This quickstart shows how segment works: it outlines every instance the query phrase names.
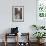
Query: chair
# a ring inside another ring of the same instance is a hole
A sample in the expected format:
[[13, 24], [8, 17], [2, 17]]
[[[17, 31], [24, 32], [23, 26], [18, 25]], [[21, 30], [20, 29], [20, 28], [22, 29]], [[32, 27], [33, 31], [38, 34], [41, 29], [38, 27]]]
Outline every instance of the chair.
[[18, 31], [18, 27], [14, 28], [11, 28], [11, 33], [5, 33], [5, 46], [7, 46], [8, 42], [7, 43], [7, 38], [14, 37], [12, 36], [17, 36], [17, 39], [15, 37], [15, 41], [16, 39], [17, 41], [16, 44], [17, 42], [16, 46], [18, 46]]
[[17, 36], [17, 38], [15, 38], [16, 42], [16, 46], [18, 46], [18, 34], [12, 34], [6, 33], [5, 36], [5, 46], [9, 45], [8, 44], [7, 39], [11, 37], [12, 36]]
[[[30, 46], [29, 37], [29, 33], [21, 33], [21, 37], [23, 37], [21, 39], [25, 41], [23, 41], [19, 42], [19, 46]], [[24, 39], [25, 39], [26, 40], [24, 40]]]

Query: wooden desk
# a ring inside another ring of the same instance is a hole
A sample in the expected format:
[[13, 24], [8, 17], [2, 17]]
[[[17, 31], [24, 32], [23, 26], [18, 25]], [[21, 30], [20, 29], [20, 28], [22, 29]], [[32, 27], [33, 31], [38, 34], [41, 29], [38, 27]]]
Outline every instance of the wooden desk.
[[[17, 44], [14, 46], [19, 46], [18, 38], [18, 34], [19, 33], [15, 34], [6, 33], [5, 36], [5, 46], [9, 45], [8, 44], [7, 39], [8, 37], [6, 36], [17, 36]], [[21, 33], [21, 36], [24, 36], [22, 37], [26, 36], [27, 42], [25, 42], [26, 46], [30, 46], [29, 37], [29, 33]], [[23, 42], [22, 41], [22, 43], [23, 43]]]
[[18, 46], [18, 33], [13, 34], [7, 33], [5, 35], [5, 46], [7, 46], [8, 43], [7, 40], [8, 37], [6, 36], [17, 36], [17, 44], [14, 46]]

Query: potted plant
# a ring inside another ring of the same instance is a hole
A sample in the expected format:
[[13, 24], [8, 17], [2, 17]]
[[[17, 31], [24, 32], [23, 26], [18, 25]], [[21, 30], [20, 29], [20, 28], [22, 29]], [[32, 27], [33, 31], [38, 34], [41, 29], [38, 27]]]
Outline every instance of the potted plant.
[[33, 34], [37, 39], [38, 43], [40, 43], [40, 41], [42, 38], [46, 38], [43, 36], [46, 36], [46, 33], [44, 32], [36, 32]]
[[[45, 26], [32, 25], [33, 28], [35, 28], [35, 30], [37, 30], [37, 32], [33, 33], [34, 36], [37, 38], [37, 40], [39, 43], [40, 41], [43, 37], [45, 38], [44, 36], [46, 36], [46, 33], [45, 32], [40, 32], [39, 30], [44, 30], [45, 29]], [[39, 31], [39, 32], [38, 31]]]

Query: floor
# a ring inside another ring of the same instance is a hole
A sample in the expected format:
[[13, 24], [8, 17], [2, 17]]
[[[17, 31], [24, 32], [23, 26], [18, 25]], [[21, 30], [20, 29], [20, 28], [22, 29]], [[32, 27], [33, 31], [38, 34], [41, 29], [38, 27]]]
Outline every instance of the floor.
[[[15, 43], [8, 43], [8, 45], [6, 46], [16, 46]], [[30, 43], [30, 46], [37, 46], [37, 43], [32, 43], [34, 42]], [[4, 45], [3, 41], [2, 44], [0, 41], [0, 46], [4, 46]], [[46, 46], [46, 43], [43, 43], [45, 44], [40, 46]], [[22, 45], [20, 46], [24, 46], [26, 45]]]

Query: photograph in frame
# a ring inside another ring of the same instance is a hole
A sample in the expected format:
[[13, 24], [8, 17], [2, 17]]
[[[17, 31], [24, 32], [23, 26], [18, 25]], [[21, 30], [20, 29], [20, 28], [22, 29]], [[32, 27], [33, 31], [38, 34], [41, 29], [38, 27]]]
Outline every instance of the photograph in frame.
[[12, 6], [12, 21], [15, 22], [24, 22], [24, 6]]

